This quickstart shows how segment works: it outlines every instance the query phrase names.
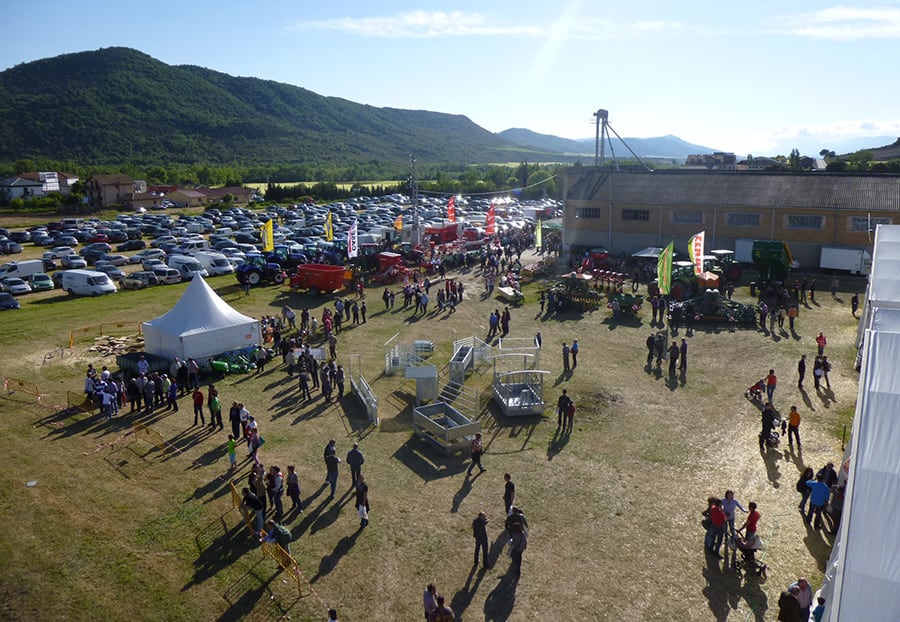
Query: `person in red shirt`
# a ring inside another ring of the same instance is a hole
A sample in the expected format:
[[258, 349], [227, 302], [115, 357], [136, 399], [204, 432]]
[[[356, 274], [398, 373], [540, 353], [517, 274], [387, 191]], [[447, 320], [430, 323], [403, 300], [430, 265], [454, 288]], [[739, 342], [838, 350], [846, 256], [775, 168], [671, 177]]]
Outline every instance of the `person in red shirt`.
[[821, 331], [816, 338], [816, 342], [818, 347], [818, 356], [823, 356], [824, 351], [824, 347], [825, 347], [827, 343], [826, 338]]
[[723, 541], [727, 521], [727, 517], [722, 507], [722, 500], [713, 496], [708, 499], [709, 504], [708, 513], [710, 522], [705, 539], [705, 547], [707, 552], [720, 556], [719, 552]]
[[198, 414], [203, 426], [205, 426], [205, 420], [203, 407], [205, 398], [203, 393], [200, 391], [199, 387], [195, 387], [192, 395], [194, 407], [194, 426], [198, 425]]
[[749, 513], [743, 526], [737, 531], [740, 532], [745, 530], [745, 539], [752, 543], [756, 535], [758, 522], [762, 516], [757, 510], [757, 504], [753, 502], [748, 503]]
[[777, 383], [777, 378], [775, 374], [774, 369], [770, 369], [768, 374], [765, 380], [766, 382], [766, 390], [769, 403], [772, 402]]

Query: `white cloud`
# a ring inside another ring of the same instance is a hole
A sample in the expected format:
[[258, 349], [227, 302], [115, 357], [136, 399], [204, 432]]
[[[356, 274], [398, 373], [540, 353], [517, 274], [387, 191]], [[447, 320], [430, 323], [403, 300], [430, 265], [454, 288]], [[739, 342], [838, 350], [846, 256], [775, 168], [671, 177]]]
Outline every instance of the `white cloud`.
[[[444, 12], [433, 12], [418, 10], [389, 16], [367, 17], [348, 17], [296, 23], [289, 28], [296, 30], [338, 31], [364, 37], [393, 38], [437, 38], [482, 36], [499, 37], [524, 37], [547, 38], [552, 37], [554, 28], [559, 23], [523, 24], [509, 23], [485, 13], [456, 11]], [[683, 31], [689, 28], [687, 24], [657, 20], [617, 22], [596, 18], [578, 18], [567, 11], [567, 34], [571, 39], [589, 40], [632, 37], [642, 33], [657, 33], [667, 31]]]
[[849, 7], [834, 7], [815, 12], [795, 15], [785, 19], [783, 30], [789, 34], [808, 37], [842, 41], [865, 39], [900, 39], [900, 8], [886, 7], [861, 8]]
[[294, 25], [294, 29], [303, 30], [321, 30], [340, 31], [365, 37], [403, 38], [428, 38], [470, 36], [542, 36], [545, 32], [545, 28], [537, 25], [518, 26], [494, 22], [486, 15], [482, 13], [413, 11], [384, 17], [341, 18], [312, 22], [301, 22]]

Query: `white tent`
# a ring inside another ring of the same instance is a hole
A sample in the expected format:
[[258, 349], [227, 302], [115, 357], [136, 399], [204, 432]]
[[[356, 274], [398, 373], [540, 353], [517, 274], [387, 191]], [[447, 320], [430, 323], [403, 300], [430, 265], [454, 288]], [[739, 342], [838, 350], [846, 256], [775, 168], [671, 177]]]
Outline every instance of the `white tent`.
[[184, 359], [191, 357], [200, 360], [227, 351], [234, 350], [261, 343], [259, 322], [255, 319], [242, 315], [223, 301], [199, 275], [194, 277], [175, 306], [167, 313], [143, 324], [146, 352], [170, 359], [177, 357]]
[[843, 620], [900, 620], [900, 532], [894, 527], [900, 511], [900, 375], [897, 371], [900, 352], [900, 282], [897, 278], [900, 255], [900, 226], [879, 226], [876, 233], [874, 260], [862, 318], [863, 350], [859, 393], [846, 466], [848, 474], [842, 518], [826, 571], [822, 595], [826, 597], [825, 621], [832, 622]]

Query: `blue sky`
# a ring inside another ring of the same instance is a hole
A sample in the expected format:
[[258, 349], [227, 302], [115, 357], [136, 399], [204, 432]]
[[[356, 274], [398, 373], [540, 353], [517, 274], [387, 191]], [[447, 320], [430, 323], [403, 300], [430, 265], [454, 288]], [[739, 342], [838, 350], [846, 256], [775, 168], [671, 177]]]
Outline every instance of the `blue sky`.
[[40, 58], [110, 46], [130, 46], [169, 64], [195, 64], [233, 75], [267, 78], [373, 106], [429, 110], [464, 115], [491, 132], [516, 127], [572, 138], [593, 136], [592, 112], [607, 108], [611, 125], [624, 137], [674, 134], [691, 142], [744, 155], [785, 154], [795, 145], [807, 154], [834, 147], [846, 138], [900, 136], [900, 86], [895, 69], [900, 52], [900, 2], [759, 1], [748, 3], [651, 0], [620, 2], [565, 0], [558, 2], [425, 2], [205, 1], [113, 1], [3, 0], [5, 16], [16, 16], [0, 38], [0, 69]]

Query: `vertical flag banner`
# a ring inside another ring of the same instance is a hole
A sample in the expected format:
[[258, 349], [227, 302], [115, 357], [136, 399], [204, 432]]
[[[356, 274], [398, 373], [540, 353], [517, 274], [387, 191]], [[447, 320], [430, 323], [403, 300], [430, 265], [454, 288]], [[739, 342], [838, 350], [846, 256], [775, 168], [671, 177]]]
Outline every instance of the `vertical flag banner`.
[[536, 248], [542, 248], [542, 219], [539, 219], [537, 225], [535, 233], [535, 244]]
[[660, 293], [664, 295], [669, 295], [671, 287], [672, 267], [672, 261], [674, 250], [674, 240], [663, 250], [658, 259], [657, 274], [657, 279]]
[[705, 239], [705, 230], [692, 236], [689, 242], [689, 256], [691, 261], [694, 265], [694, 275], [700, 275], [703, 271], [703, 262]]
[[448, 202], [448, 221], [452, 223], [456, 222], [456, 214], [455, 207], [456, 197], [451, 195]]
[[358, 256], [358, 231], [357, 222], [355, 219], [349, 230], [347, 242], [347, 250], [348, 258], [354, 258]]
[[262, 226], [263, 251], [270, 251], [274, 250], [274, 231], [273, 220], [269, 219]]
[[333, 229], [332, 214], [330, 210], [326, 216], [325, 227], [325, 235], [326, 241], [333, 241], [334, 233]]
[[486, 222], [486, 235], [495, 235], [496, 231], [495, 218], [495, 209], [494, 204], [495, 203], [491, 202], [489, 209], [487, 213]]
[[394, 222], [394, 229], [399, 232], [402, 231], [403, 225], [403, 218], [401, 213], [400, 215], [398, 215]]

